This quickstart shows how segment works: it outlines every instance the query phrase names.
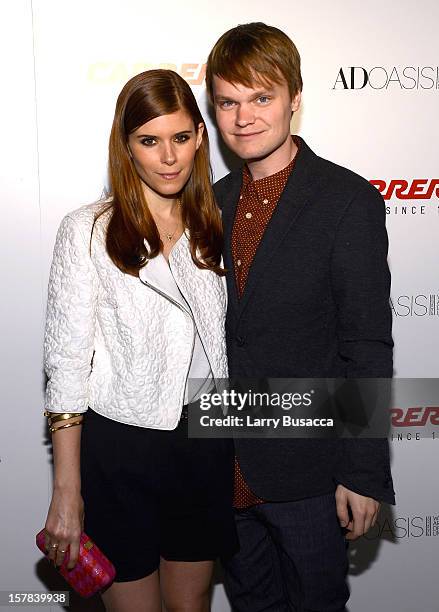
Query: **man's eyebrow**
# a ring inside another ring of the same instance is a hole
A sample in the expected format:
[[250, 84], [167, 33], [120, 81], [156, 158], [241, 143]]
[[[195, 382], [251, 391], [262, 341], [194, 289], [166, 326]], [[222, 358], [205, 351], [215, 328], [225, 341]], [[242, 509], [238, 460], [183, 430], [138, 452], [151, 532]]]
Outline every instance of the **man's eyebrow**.
[[255, 92], [252, 97], [255, 98], [259, 97], [263, 95], [271, 95], [274, 93], [272, 88], [264, 88], [256, 91]]
[[[273, 95], [274, 92], [272, 88], [262, 88], [264, 89], [256, 90], [250, 97], [250, 99], [255, 99], [263, 95]], [[228, 96], [221, 93], [217, 93], [219, 94], [215, 94], [214, 99], [217, 100], [221, 100], [236, 101], [233, 96]]]
[[230, 96], [227, 96], [223, 94], [219, 93], [221, 94], [215, 94], [215, 97], [214, 95], [215, 100], [219, 99], [226, 100], [232, 100], [234, 99]]

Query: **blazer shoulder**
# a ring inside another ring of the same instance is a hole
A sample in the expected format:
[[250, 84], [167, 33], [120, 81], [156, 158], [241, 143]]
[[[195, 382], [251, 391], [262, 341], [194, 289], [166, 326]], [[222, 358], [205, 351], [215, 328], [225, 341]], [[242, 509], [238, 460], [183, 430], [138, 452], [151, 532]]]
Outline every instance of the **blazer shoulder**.
[[378, 189], [365, 178], [349, 169], [324, 159], [320, 158], [318, 162], [325, 177], [323, 183], [324, 196], [323, 201], [331, 202], [333, 210], [340, 220], [350, 218], [373, 224], [385, 225], [386, 211], [384, 199]]
[[321, 173], [325, 180], [325, 187], [337, 193], [343, 193], [349, 198], [354, 198], [358, 195], [378, 201], [383, 201], [380, 193], [366, 178], [347, 168], [325, 159], [318, 157], [317, 164]]
[[232, 189], [232, 187], [241, 181], [242, 173], [242, 169], [238, 169], [231, 172], [220, 179], [214, 183], [213, 188], [216, 200], [219, 208], [223, 208], [226, 202], [226, 199]]

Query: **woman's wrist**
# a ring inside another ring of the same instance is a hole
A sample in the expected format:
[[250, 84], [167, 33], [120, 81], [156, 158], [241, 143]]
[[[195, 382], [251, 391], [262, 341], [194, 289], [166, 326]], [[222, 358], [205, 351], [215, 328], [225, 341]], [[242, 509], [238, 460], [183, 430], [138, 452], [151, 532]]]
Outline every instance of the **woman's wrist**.
[[65, 494], [70, 494], [75, 496], [80, 494], [81, 489], [81, 485], [80, 478], [73, 478], [69, 477], [68, 479], [55, 479], [53, 487], [54, 492]]

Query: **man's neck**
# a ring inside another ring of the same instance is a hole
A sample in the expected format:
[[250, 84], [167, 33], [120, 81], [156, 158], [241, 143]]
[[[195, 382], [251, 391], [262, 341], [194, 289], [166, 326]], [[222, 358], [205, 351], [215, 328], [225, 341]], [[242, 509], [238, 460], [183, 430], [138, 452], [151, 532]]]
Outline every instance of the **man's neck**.
[[280, 171], [288, 165], [295, 156], [298, 150], [293, 138], [289, 137], [281, 146], [266, 157], [262, 159], [252, 160], [248, 160], [247, 165], [254, 181], [269, 176], [270, 176]]

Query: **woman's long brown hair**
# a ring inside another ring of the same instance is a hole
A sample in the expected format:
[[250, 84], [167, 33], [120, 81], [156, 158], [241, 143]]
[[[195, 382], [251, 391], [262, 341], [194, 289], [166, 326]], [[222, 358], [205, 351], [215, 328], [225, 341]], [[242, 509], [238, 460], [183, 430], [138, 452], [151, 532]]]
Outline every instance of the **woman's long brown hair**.
[[[150, 259], [158, 255], [163, 247], [157, 227], [147, 205], [141, 182], [129, 153], [127, 141], [129, 135], [145, 123], [157, 117], [183, 110], [192, 118], [195, 127], [204, 122], [190, 87], [178, 74], [170, 70], [150, 70], [134, 76], [123, 88], [118, 98], [109, 143], [109, 172], [112, 215], [107, 228], [106, 244], [107, 252], [114, 263], [122, 272], [137, 276], [140, 268]], [[209, 159], [209, 144], [207, 130], [204, 129], [201, 144], [196, 153], [192, 173], [181, 194], [181, 210], [183, 226], [189, 230], [190, 250], [193, 261], [199, 268], [210, 269], [219, 274], [224, 273], [221, 267], [222, 228], [220, 214], [215, 201], [211, 184], [211, 171]], [[144, 240], [150, 245], [147, 250]]]

